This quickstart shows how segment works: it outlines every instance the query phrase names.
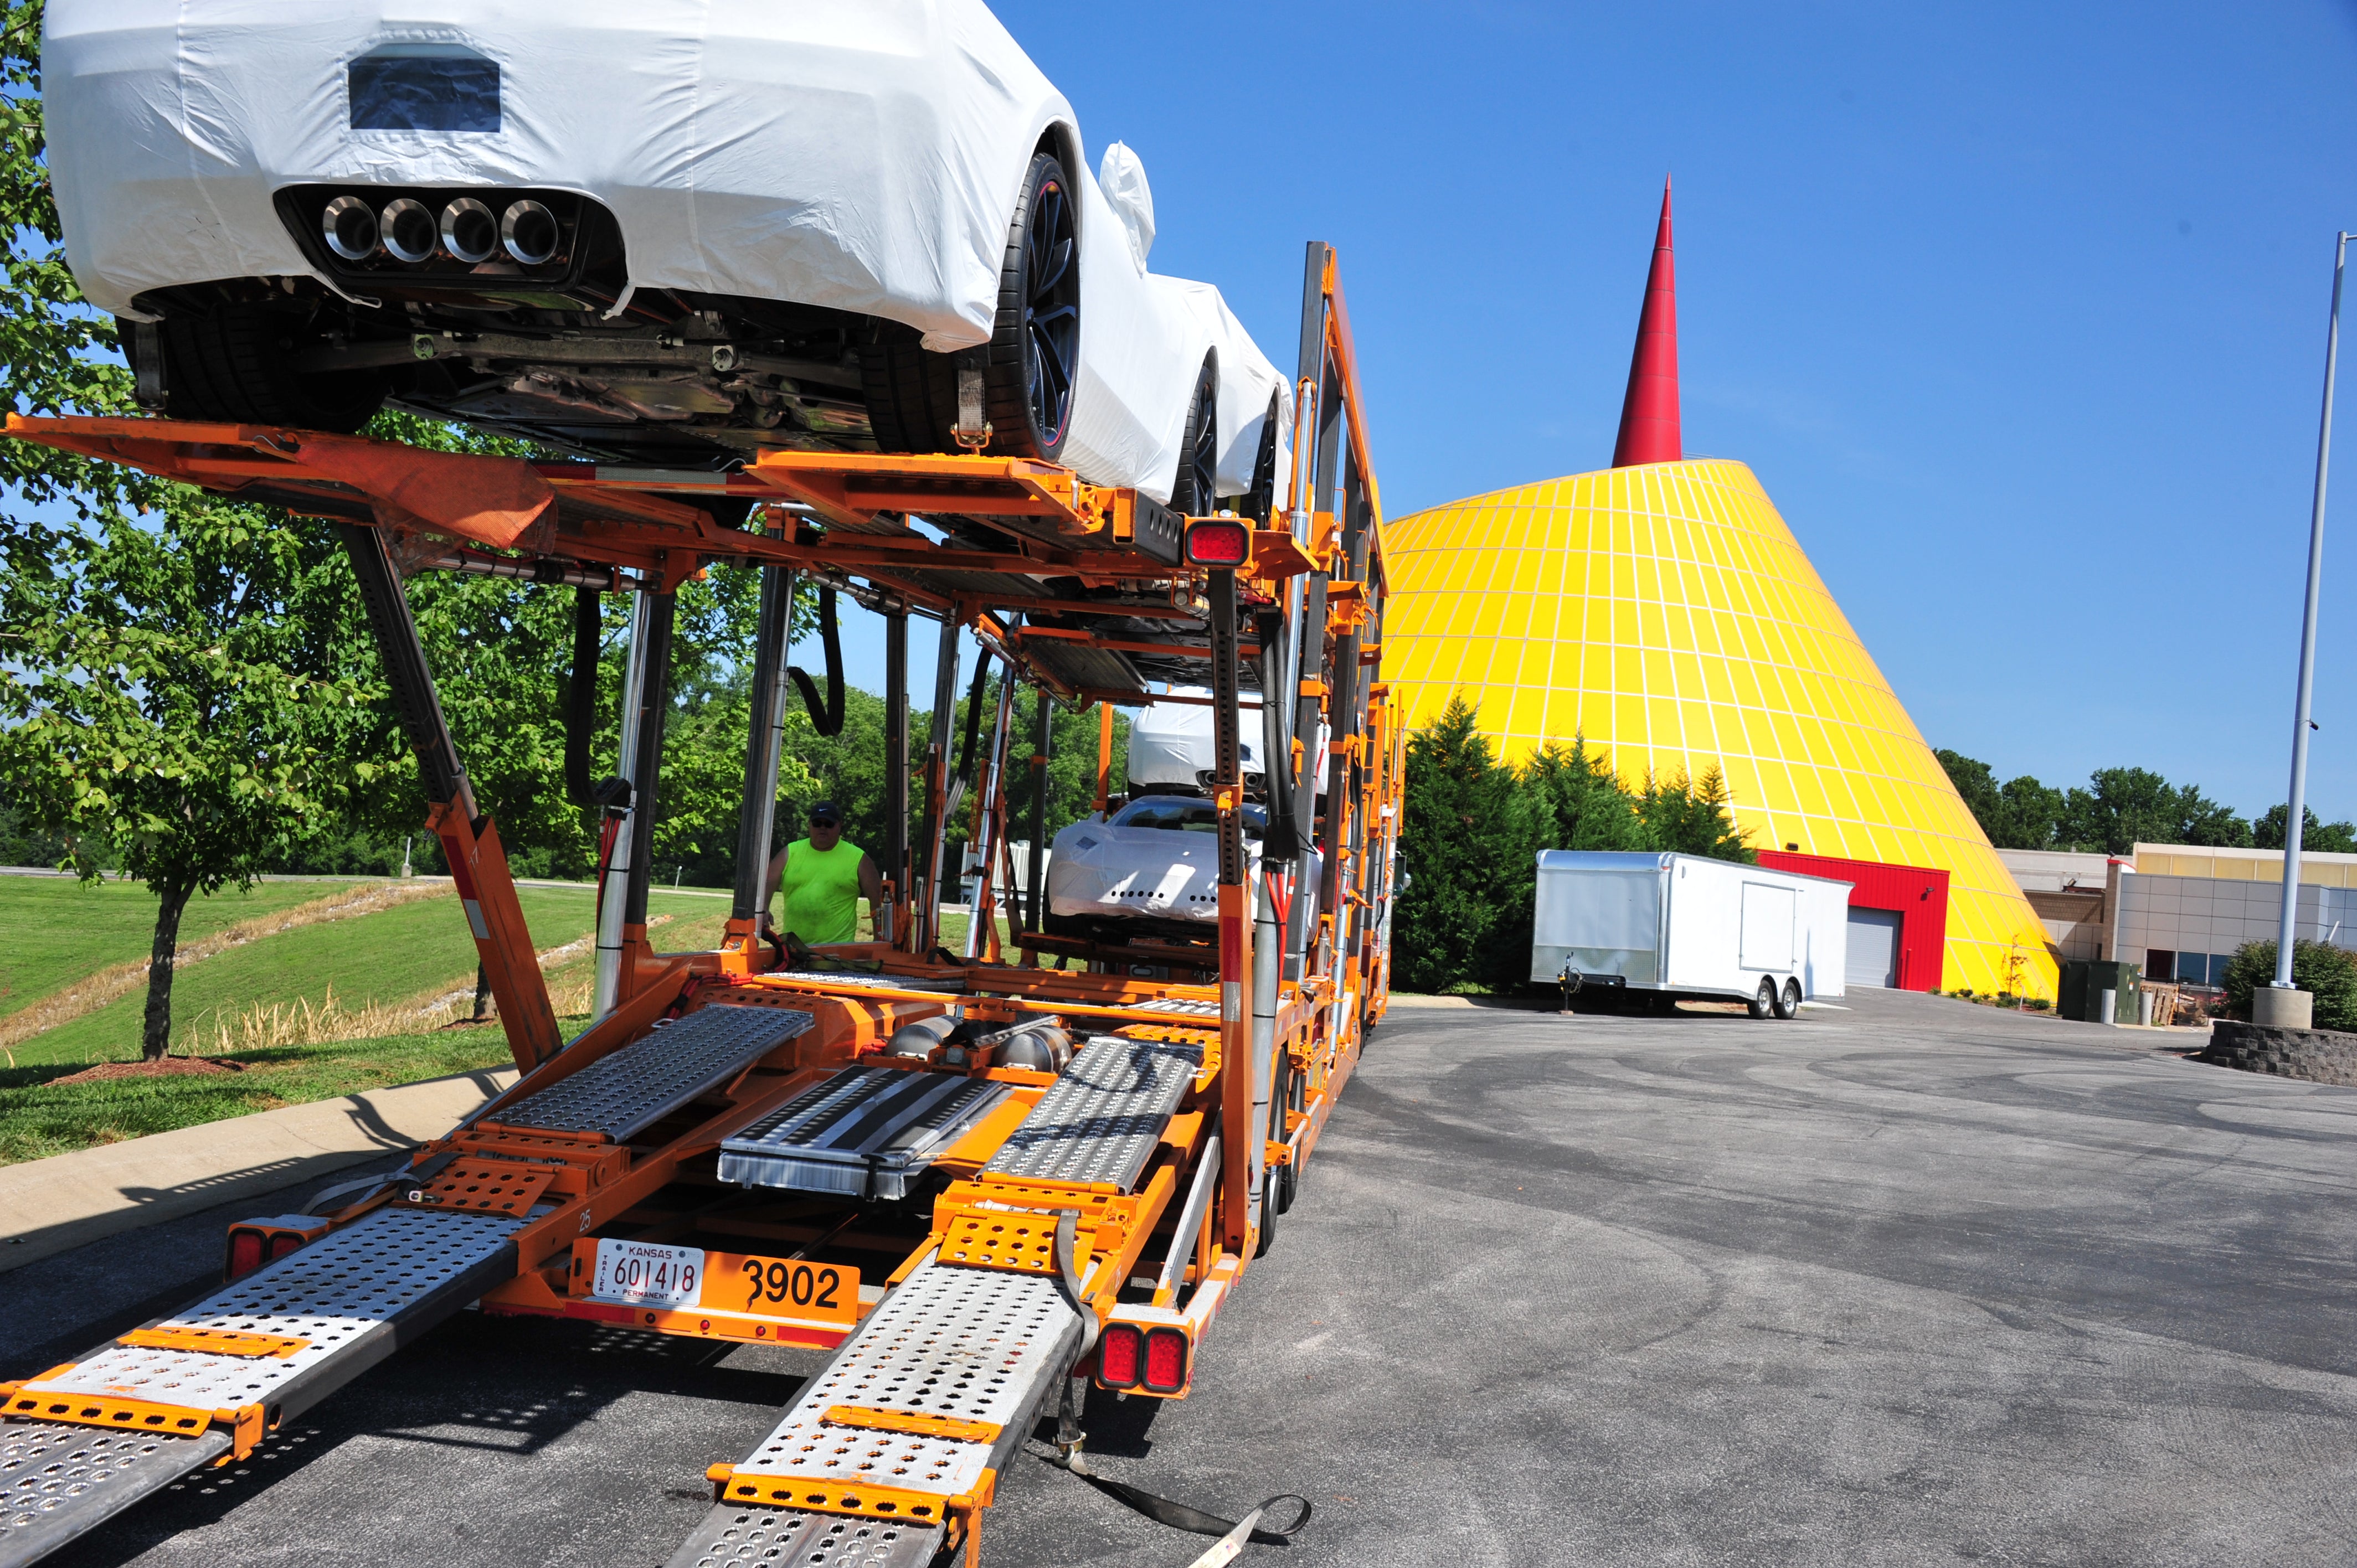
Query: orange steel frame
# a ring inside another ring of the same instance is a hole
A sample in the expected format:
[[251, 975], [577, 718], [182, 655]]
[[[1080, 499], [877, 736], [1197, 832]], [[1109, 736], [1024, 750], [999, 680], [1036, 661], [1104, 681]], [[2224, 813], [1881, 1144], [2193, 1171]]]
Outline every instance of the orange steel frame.
[[[683, 1336], [833, 1346], [888, 1286], [931, 1255], [1010, 1268], [1046, 1264], [974, 1251], [974, 1215], [1080, 1208], [1082, 1299], [1100, 1319], [1182, 1326], [1190, 1341], [1187, 1381], [1215, 1314], [1261, 1247], [1296, 1173], [1309, 1157], [1388, 992], [1388, 905], [1405, 741], [1385, 686], [1365, 679], [1352, 713], [1332, 713], [1339, 657], [1354, 633], [1376, 630], [1355, 661], [1378, 675], [1383, 550], [1354, 355], [1331, 251], [1313, 246], [1310, 296], [1322, 364], [1305, 368], [1303, 387], [1340, 388], [1348, 459], [1365, 501], [1358, 578], [1330, 506], [1314, 504], [1317, 426], [1297, 425], [1294, 495], [1256, 537], [1253, 564], [1231, 575], [1240, 613], [1283, 605], [1287, 577], [1324, 573], [1326, 621], [1301, 630], [1303, 693], [1316, 694], [1347, 768], [1329, 841], [1344, 847], [1340, 908], [1324, 911], [1299, 972], [1277, 986], [1275, 1038], [1292, 1086], [1262, 1137], [1254, 1135], [1250, 885], [1222, 886], [1215, 940], [1197, 949], [1168, 940], [1114, 949], [1019, 932], [1017, 961], [945, 962], [937, 950], [939, 867], [923, 921], [907, 919], [909, 888], [897, 889], [896, 940], [819, 950], [877, 972], [859, 985], [780, 972], [744, 920], [712, 952], [659, 953], [631, 927], [617, 1006], [568, 1045], [560, 1040], [494, 824], [445, 804], [430, 819], [459, 878], [522, 1079], [486, 1109], [418, 1154], [414, 1169], [479, 1158], [523, 1163], [549, 1209], [516, 1235], [517, 1275], [482, 1299], [490, 1312], [610, 1320], [615, 1309], [585, 1295], [576, 1243], [612, 1235], [863, 1262], [856, 1310], [833, 1323], [697, 1309], [629, 1314], [636, 1326]], [[643, 589], [666, 592], [711, 564], [780, 564], [932, 608], [1029, 678], [1071, 701], [1147, 703], [1153, 693], [1072, 690], [1038, 662], [1039, 647], [1072, 641], [1195, 658], [1208, 650], [1017, 627], [1006, 612], [1040, 604], [1035, 580], [1054, 575], [1129, 589], [1113, 614], [1205, 620], [1222, 585], [1207, 570], [1165, 564], [1139, 548], [1137, 529], [1154, 503], [1034, 459], [770, 452], [723, 480], [694, 487], [574, 466], [437, 453], [311, 431], [140, 419], [9, 416], [6, 434], [243, 498], [378, 529], [390, 544], [481, 561], [554, 561], [635, 572]], [[843, 1201], [780, 1192], [771, 1208], [711, 1212], [718, 1144], [842, 1066], [861, 1061], [917, 1070], [966, 1070], [1006, 1084], [1011, 1102], [938, 1162], [952, 1178], [925, 1216], [867, 1223]], [[984, 1163], [1053, 1079], [977, 1057], [966, 1068], [880, 1054], [894, 1029], [954, 1005], [983, 1026], [1051, 1014], [1070, 1025], [1200, 1044], [1204, 1062], [1135, 1192], [984, 1176]], [[723, 1087], [626, 1143], [505, 1122], [502, 1111], [643, 1037], [662, 1020], [719, 1000], [808, 1011], [816, 1023]], [[899, 520], [907, 512], [977, 518], [1012, 539], [1007, 553], [928, 544]], [[1172, 1233], [1217, 1120], [1231, 1131], [1200, 1229]], [[722, 527], [694, 501], [716, 491], [794, 504], [744, 531]], [[1207, 984], [1064, 966], [1090, 953], [1217, 976]], [[1185, 1258], [1175, 1288], [1148, 1293], [1132, 1283], [1146, 1258]], [[1241, 830], [1242, 783], [1230, 778], [1214, 793], [1224, 827]], [[328, 1217], [336, 1227], [406, 1196], [396, 1187]], [[1170, 997], [1216, 1004], [1214, 1017], [1137, 1009]], [[1258, 1167], [1268, 1172], [1268, 1199], [1256, 1219], [1249, 1197]], [[945, 758], [923, 780], [939, 820]], [[1057, 614], [1108, 611], [1098, 600], [1053, 601]], [[972, 1538], [984, 1496], [950, 1521]], [[1006, 843], [1004, 791], [976, 809], [996, 813]], [[1005, 581], [1004, 593], [971, 586], [982, 574]]]

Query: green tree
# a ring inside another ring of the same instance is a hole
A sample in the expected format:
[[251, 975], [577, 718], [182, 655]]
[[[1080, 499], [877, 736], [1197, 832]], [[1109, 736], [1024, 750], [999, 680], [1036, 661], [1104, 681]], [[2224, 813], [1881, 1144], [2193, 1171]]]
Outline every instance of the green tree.
[[[2357, 826], [2346, 822], [2321, 823], [2313, 810], [2303, 805], [2302, 850], [2335, 854], [2357, 854]], [[2253, 824], [2252, 847], [2279, 851], [2285, 848], [2288, 805], [2278, 803]]]
[[2251, 843], [2251, 824], [2192, 787], [2174, 787], [2156, 772], [2137, 768], [2097, 769], [2091, 777], [2088, 789], [2072, 789], [2066, 795], [2058, 836], [2064, 847], [2118, 854], [2129, 854], [2137, 842], [2173, 843], [2228, 847], [2245, 846]]
[[[1399, 983], [1407, 991], [1443, 992], [1496, 982], [1501, 972], [1527, 966], [1529, 908], [1534, 875], [1533, 791], [1525, 790], [1516, 771], [1498, 761], [1478, 727], [1476, 709], [1456, 694], [1435, 724], [1409, 738], [1404, 783], [1405, 800], [1399, 851], [1403, 887], [1394, 914], [1394, 952]], [[1519, 954], [1514, 951], [1512, 928], [1518, 916], [1525, 923]]]
[[1551, 741], [1535, 752], [1522, 770], [1523, 785], [1535, 795], [1534, 819], [1542, 838], [1536, 848], [1588, 851], [1630, 851], [1657, 847], [1643, 822], [1638, 818], [1632, 799], [1615, 775], [1605, 752], [1589, 749], [1583, 736], [1576, 736], [1570, 747]]
[[[2357, 958], [2334, 946], [2306, 940], [2295, 940], [2292, 980], [2297, 988], [2311, 993], [2314, 1026], [2321, 1029], [2357, 1030]], [[2246, 1021], [2251, 1019], [2254, 990], [2272, 983], [2276, 973], [2277, 944], [2270, 940], [2244, 944], [2230, 961], [2222, 983], [2232, 1015]]]
[[295, 607], [307, 584], [336, 564], [317, 540], [187, 491], [172, 490], [161, 510], [141, 521], [117, 516], [70, 527], [11, 517], [0, 537], [6, 572], [0, 578], [0, 772], [22, 817], [72, 845], [72, 862], [86, 878], [98, 875], [100, 845], [158, 896], [141, 1048], [150, 1060], [165, 1056], [170, 1041], [170, 999], [179, 921], [191, 895], [248, 885], [325, 815], [333, 798], [369, 783], [378, 769], [370, 761], [321, 744], [324, 711], [359, 706], [360, 688], [331, 670], [306, 669], [306, 628]]
[[1722, 774], [1715, 766], [1694, 781], [1682, 770], [1663, 781], [1649, 774], [1633, 807], [1652, 848], [1753, 865], [1758, 859], [1731, 818], [1731, 796]]
[[2043, 850], [2054, 848], [2064, 805], [2064, 793], [2025, 774], [2000, 784], [1988, 764], [1942, 747], [1933, 753], [1994, 848]]

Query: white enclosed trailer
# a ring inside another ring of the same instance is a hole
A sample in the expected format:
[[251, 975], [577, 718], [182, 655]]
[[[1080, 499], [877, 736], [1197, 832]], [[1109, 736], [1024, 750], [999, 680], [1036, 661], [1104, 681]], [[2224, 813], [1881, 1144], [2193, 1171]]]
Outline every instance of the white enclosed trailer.
[[1726, 861], [1671, 853], [1542, 851], [1538, 855], [1532, 981], [1565, 986], [1571, 993], [1747, 1001], [1756, 1016], [1792, 1016], [1803, 1001], [1843, 996], [1850, 884]]

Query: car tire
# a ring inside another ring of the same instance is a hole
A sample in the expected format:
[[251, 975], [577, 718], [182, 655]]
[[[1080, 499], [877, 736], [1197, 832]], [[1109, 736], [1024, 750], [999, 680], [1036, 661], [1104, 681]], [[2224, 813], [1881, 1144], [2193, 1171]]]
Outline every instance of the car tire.
[[1778, 994], [1775, 1012], [1780, 1020], [1792, 1020], [1797, 1016], [1802, 1000], [1802, 992], [1796, 978], [1788, 978]]
[[1059, 456], [1070, 431], [1081, 348], [1081, 280], [1077, 195], [1058, 156], [1042, 151], [1031, 159], [1010, 222], [1002, 266], [996, 318], [985, 361], [985, 411], [994, 430], [993, 451], [1053, 461]]
[[[223, 305], [207, 315], [174, 315], [162, 321], [153, 340], [161, 356], [167, 413], [172, 418], [210, 422], [274, 424], [337, 433], [357, 432], [379, 410], [391, 383], [383, 371], [353, 371], [319, 374], [302, 374], [291, 368], [306, 324], [291, 314], [254, 305]], [[141, 335], [125, 333], [126, 345]]]
[[[976, 354], [983, 372], [984, 416], [991, 430], [986, 454], [1057, 460], [1069, 432], [1079, 352], [1079, 281], [1076, 219], [1070, 183], [1058, 158], [1043, 152], [1032, 158], [1010, 220], [992, 338]], [[877, 449], [888, 454], [957, 452], [959, 354], [927, 352], [912, 330], [888, 326], [860, 352], [863, 393]]]
[[1271, 526], [1278, 506], [1275, 491], [1275, 470], [1278, 448], [1279, 391], [1272, 392], [1256, 454], [1251, 488], [1238, 509], [1265, 528]]
[[1183, 426], [1178, 465], [1171, 490], [1170, 509], [1185, 516], [1208, 516], [1217, 510], [1216, 478], [1218, 449], [1217, 415], [1217, 373], [1215, 360], [1208, 356], [1198, 374]]
[[1772, 977], [1763, 977], [1757, 993], [1750, 998], [1748, 1005], [1749, 1016], [1755, 1019], [1767, 1019], [1775, 1015], [1778, 1000], [1776, 984]]

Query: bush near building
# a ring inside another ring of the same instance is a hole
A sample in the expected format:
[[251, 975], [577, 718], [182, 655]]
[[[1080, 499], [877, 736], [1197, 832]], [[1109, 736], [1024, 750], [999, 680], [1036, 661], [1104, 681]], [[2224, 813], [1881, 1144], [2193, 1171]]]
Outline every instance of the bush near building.
[[1716, 769], [1694, 780], [1682, 774], [1630, 788], [1612, 770], [1608, 756], [1579, 738], [1545, 746], [1519, 769], [1498, 759], [1478, 725], [1478, 709], [1456, 695], [1436, 722], [1408, 740], [1399, 869], [1405, 875], [1393, 921], [1394, 982], [1404, 990], [1429, 993], [1513, 990], [1528, 979], [1537, 853], [1544, 849], [1672, 851], [1749, 863], [1756, 859], [1728, 814], [1729, 791]]
[[[2295, 986], [2313, 996], [2313, 1026], [2319, 1029], [2357, 1031], [2357, 957], [2326, 943], [2299, 939], [2294, 943], [2292, 976]], [[2244, 1021], [2251, 1020], [2255, 989], [2271, 984], [2276, 974], [2277, 944], [2270, 940], [2244, 944], [2231, 960], [2222, 983], [2230, 1015]]]

